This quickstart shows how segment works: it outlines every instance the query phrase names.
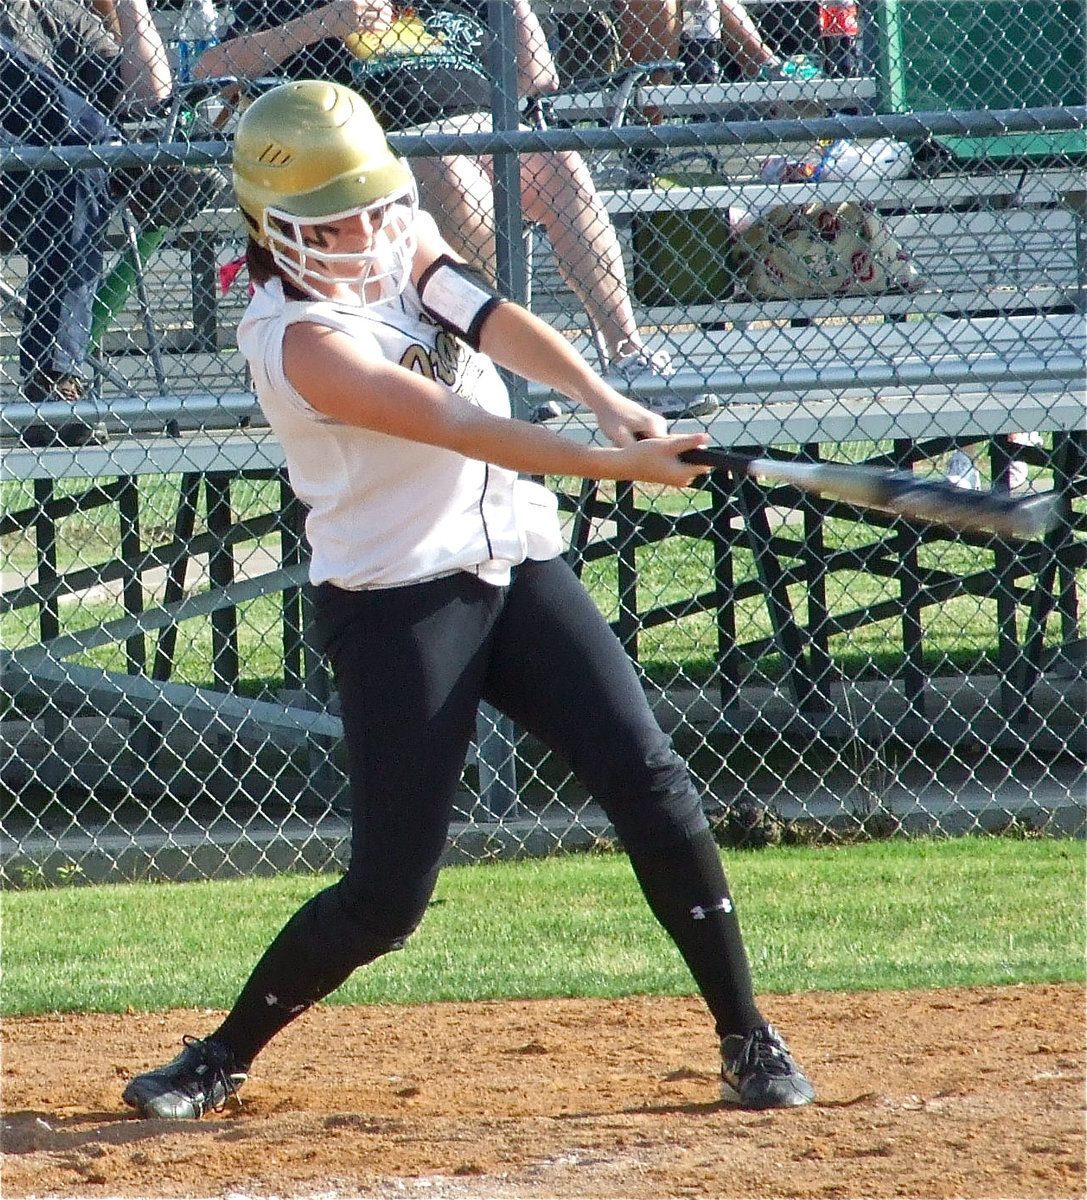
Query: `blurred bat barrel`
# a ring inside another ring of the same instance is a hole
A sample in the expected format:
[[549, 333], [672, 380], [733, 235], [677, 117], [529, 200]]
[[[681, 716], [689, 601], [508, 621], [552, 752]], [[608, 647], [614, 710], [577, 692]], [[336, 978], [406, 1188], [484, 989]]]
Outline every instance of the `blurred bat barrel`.
[[685, 461], [786, 484], [831, 498], [913, 519], [965, 530], [989, 531], [1012, 538], [1029, 539], [1040, 537], [1054, 525], [1057, 515], [1055, 494], [1049, 493], [1019, 498], [1002, 491], [976, 491], [959, 488], [946, 482], [920, 479], [909, 472], [889, 470], [861, 464], [807, 463], [748, 456], [714, 447], [684, 452], [680, 457]]

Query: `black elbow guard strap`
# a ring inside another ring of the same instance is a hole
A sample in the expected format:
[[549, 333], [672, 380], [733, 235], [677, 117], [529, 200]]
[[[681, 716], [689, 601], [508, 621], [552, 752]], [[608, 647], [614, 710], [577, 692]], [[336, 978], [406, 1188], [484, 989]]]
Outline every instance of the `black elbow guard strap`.
[[446, 255], [442, 255], [427, 268], [420, 279], [417, 290], [423, 310], [443, 328], [459, 337], [474, 350], [478, 350], [482, 327], [490, 313], [506, 300], [492, 288], [481, 272]]

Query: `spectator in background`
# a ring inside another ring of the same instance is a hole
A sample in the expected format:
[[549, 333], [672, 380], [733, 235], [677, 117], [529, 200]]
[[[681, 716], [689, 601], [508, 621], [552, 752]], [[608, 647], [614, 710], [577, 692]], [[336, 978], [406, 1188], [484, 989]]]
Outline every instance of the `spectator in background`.
[[[972, 443], [955, 450], [950, 456], [947, 466], [947, 479], [956, 486], [966, 489], [979, 490], [983, 486], [980, 468], [986, 443]], [[1010, 491], [1021, 491], [1028, 486], [1029, 480], [1027, 463], [1013, 452], [1004, 481]], [[1007, 440], [1013, 446], [1039, 447], [1043, 444], [1041, 436], [1037, 431], [1008, 433]]]
[[[387, 131], [424, 134], [487, 131], [491, 126], [491, 76], [485, 0], [424, 0], [393, 25], [391, 8], [380, 0], [337, 0], [323, 5], [307, 0], [237, 0], [232, 28], [222, 43], [206, 51], [197, 65], [197, 75], [233, 75], [248, 78], [277, 73], [291, 79], [322, 78], [350, 86], [366, 98]], [[564, 280], [580, 301], [604, 347], [610, 377], [636, 393], [639, 381], [666, 378], [674, 372], [667, 353], [646, 348], [635, 321], [618, 237], [582, 156], [572, 150], [521, 156], [522, 208], [526, 220], [544, 227]], [[444, 232], [459, 253], [491, 272], [495, 259], [495, 226], [491, 163], [486, 159], [462, 155], [412, 161], [426, 205], [442, 219]], [[513, 0], [517, 32], [519, 91], [523, 97], [545, 94], [558, 88], [558, 76], [540, 23], [527, 0]], [[666, 418], [707, 414], [718, 406], [709, 396], [686, 398], [646, 395], [640, 400]]]
[[[614, 0], [613, 7], [615, 24], [624, 57], [631, 63], [677, 59], [682, 17], [682, 0]], [[742, 75], [753, 77], [760, 73], [771, 78], [780, 75], [782, 63], [774, 50], [766, 44], [758, 28], [740, 0], [719, 0], [721, 20], [721, 38], [724, 48], [732, 57]]]
[[[118, 132], [110, 122], [121, 104], [153, 104], [169, 97], [173, 83], [165, 49], [145, 0], [7, 0], [0, 12], [0, 119], [5, 145], [55, 146], [117, 141]], [[87, 385], [83, 372], [89, 342], [93, 299], [102, 271], [105, 231], [112, 206], [105, 169], [64, 172], [5, 172], [0, 178], [0, 238], [6, 248], [19, 249], [27, 258], [26, 306], [18, 345], [23, 397], [33, 403], [60, 401], [73, 403], [85, 396]], [[93, 427], [77, 419], [54, 425], [32, 425], [22, 433], [30, 445], [84, 444], [98, 438]]]

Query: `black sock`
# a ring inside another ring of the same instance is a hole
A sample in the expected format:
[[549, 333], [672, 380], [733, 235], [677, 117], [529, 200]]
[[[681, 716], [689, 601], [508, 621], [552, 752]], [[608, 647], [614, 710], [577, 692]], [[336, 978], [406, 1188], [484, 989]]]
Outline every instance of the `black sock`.
[[652, 911], [676, 943], [712, 1013], [719, 1037], [748, 1032], [765, 1022], [755, 1002], [749, 965], [740, 928], [721, 862], [719, 850], [709, 829], [697, 834], [679, 846], [630, 853], [631, 864]]
[[311, 898], [288, 921], [260, 959], [226, 1019], [211, 1037], [233, 1054], [236, 1064], [244, 1070], [276, 1033], [341, 984], [360, 966], [396, 947], [367, 936], [342, 909], [339, 886], [334, 885]]

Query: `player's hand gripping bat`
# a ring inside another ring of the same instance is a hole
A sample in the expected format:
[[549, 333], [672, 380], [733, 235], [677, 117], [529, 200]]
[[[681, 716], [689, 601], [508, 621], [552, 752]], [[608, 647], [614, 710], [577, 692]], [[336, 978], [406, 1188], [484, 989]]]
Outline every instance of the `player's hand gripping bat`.
[[1011, 538], [1030, 539], [1042, 536], [1055, 523], [1057, 498], [1053, 492], [1017, 498], [1004, 491], [978, 491], [960, 488], [946, 482], [920, 479], [909, 472], [884, 469], [866, 465], [796, 462], [744, 455], [719, 448], [709, 447], [682, 452], [679, 459], [688, 463], [726, 469], [737, 474], [788, 484], [826, 497], [908, 518], [971, 531], [990, 531]]

